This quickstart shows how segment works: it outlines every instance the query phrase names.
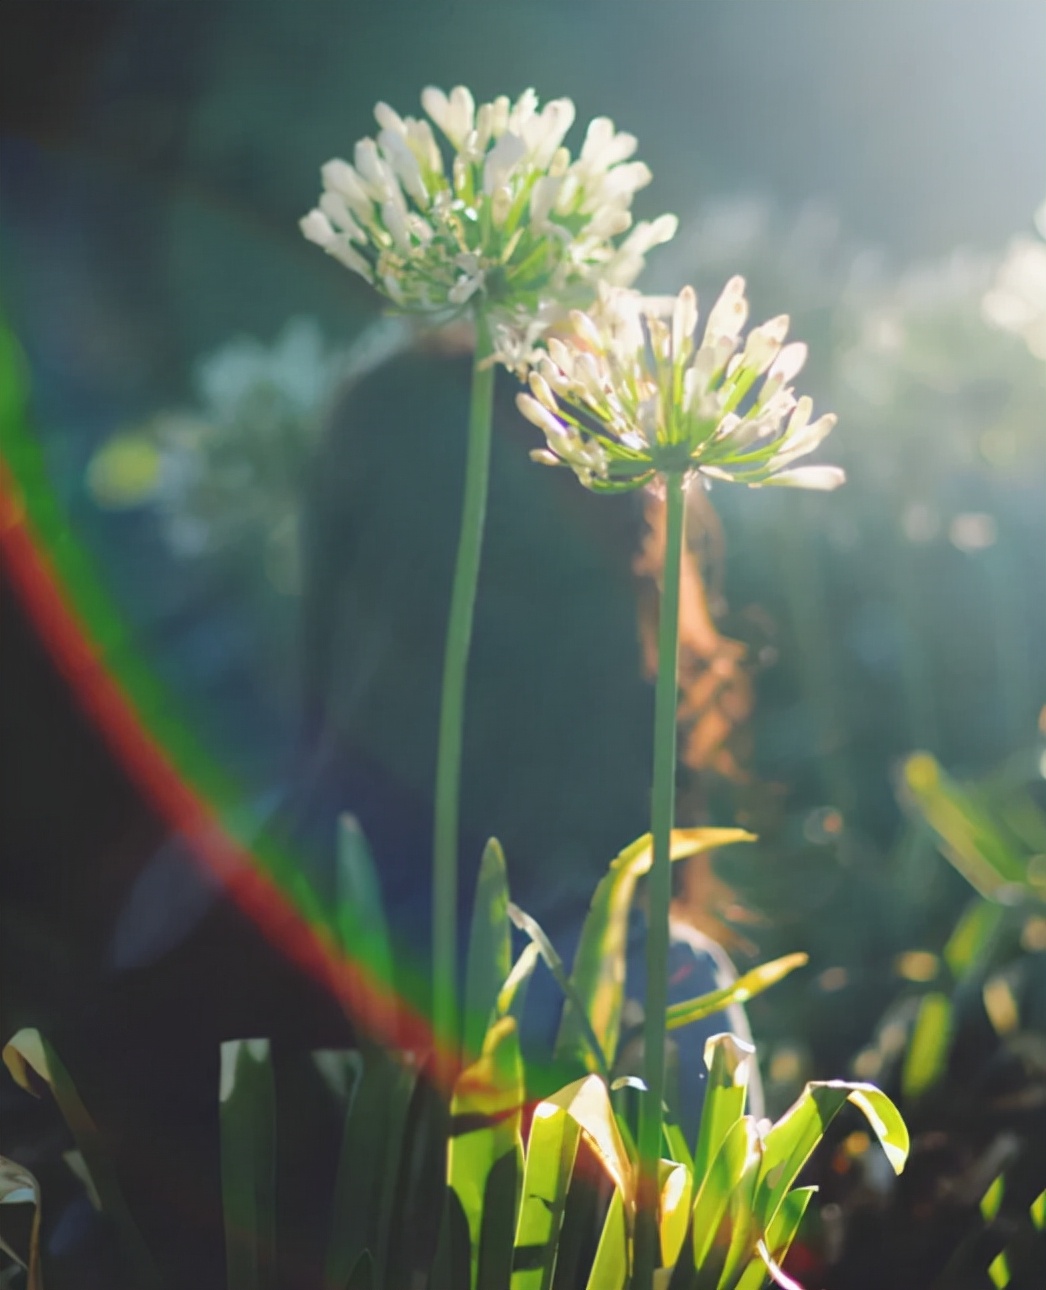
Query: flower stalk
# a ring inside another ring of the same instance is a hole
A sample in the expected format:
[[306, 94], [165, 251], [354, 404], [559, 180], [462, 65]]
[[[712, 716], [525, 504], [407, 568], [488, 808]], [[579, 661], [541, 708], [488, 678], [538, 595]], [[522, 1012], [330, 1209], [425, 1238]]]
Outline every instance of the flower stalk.
[[[489, 359], [491, 352], [490, 330], [483, 312], [476, 311], [476, 345], [472, 378], [465, 478], [460, 531], [445, 644], [437, 754], [433, 854], [433, 1019], [437, 1056], [437, 1074], [454, 1078], [458, 1036], [456, 965], [460, 788], [466, 679], [487, 504], [495, 370]], [[451, 1080], [439, 1080], [449, 1090]]]
[[658, 671], [656, 680], [652, 812], [653, 858], [648, 883], [647, 975], [644, 1028], [644, 1074], [648, 1092], [642, 1103], [639, 1133], [640, 1179], [635, 1251], [635, 1284], [638, 1290], [649, 1290], [659, 1258], [658, 1177], [663, 1118], [671, 868], [670, 848], [675, 809], [678, 680], [677, 676], [681, 561], [685, 530], [687, 474], [674, 471], [664, 477], [666, 530], [658, 639]]

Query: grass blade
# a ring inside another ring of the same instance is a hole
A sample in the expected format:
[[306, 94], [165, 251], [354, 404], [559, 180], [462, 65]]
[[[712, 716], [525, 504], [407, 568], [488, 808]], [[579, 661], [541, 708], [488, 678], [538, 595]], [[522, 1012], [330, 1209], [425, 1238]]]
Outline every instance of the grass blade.
[[542, 1103], [535, 1110], [527, 1143], [520, 1210], [516, 1233], [511, 1290], [549, 1290], [555, 1269], [557, 1248], [570, 1178], [574, 1166], [580, 1130], [577, 1124], [561, 1109]]
[[397, 1032], [392, 949], [379, 882], [370, 849], [355, 817], [345, 814], [340, 817], [338, 825], [335, 879], [335, 926], [343, 954], [360, 975], [350, 976], [349, 1005], [354, 1020], [368, 1037], [392, 1043]]
[[667, 1015], [667, 1028], [671, 1030], [696, 1022], [724, 1009], [731, 1004], [742, 1004], [771, 987], [798, 968], [803, 966], [810, 960], [806, 953], [794, 953], [761, 965], [744, 974], [729, 986], [669, 1007]]
[[221, 1047], [220, 1118], [221, 1172], [228, 1290], [272, 1290], [276, 1283], [275, 1225], [275, 1089], [268, 1040], [259, 1039], [226, 1041]]
[[476, 887], [468, 946], [465, 990], [464, 1049], [466, 1061], [475, 1060], [479, 1055], [501, 988], [511, 972], [511, 935], [508, 915], [509, 893], [505, 860], [501, 845], [491, 838], [482, 855]]

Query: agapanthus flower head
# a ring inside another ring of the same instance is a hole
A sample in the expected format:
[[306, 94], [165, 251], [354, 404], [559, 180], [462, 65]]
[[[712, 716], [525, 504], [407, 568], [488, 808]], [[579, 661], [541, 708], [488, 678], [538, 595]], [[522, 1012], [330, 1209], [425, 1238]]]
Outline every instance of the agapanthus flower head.
[[528, 89], [514, 104], [505, 96], [477, 107], [469, 91], [460, 85], [448, 94], [430, 87], [420, 97], [427, 119], [403, 118], [383, 102], [374, 109], [380, 132], [357, 143], [352, 164], [336, 158], [322, 167], [324, 190], [318, 206], [300, 222], [305, 236], [373, 285], [401, 309], [442, 318], [480, 305], [494, 329], [503, 329], [505, 348], [524, 352], [537, 327], [556, 307], [591, 303], [598, 279], [628, 286], [641, 270], [646, 252], [674, 235], [677, 220], [668, 215], [632, 226], [631, 203], [635, 192], [651, 180], [649, 168], [632, 158], [637, 141], [602, 117], [589, 124], [579, 156], [573, 158], [563, 142], [574, 121], [575, 109], [569, 98], [550, 101], [540, 108], [536, 94]]
[[547, 446], [531, 454], [542, 463], [571, 466], [583, 484], [597, 491], [624, 491], [647, 484], [660, 474], [690, 472], [756, 487], [771, 484], [828, 490], [844, 482], [844, 473], [834, 466], [793, 466], [794, 462], [816, 448], [836, 423], [831, 413], [812, 419], [811, 399], [796, 397], [791, 382], [805, 362], [806, 345], [796, 342], [785, 344], [789, 321], [783, 314], [743, 334], [749, 311], [742, 277], [732, 278], [708, 314], [701, 340], [697, 341], [698, 307], [695, 291], [686, 286], [676, 298], [650, 298], [629, 290], [601, 287], [598, 306], [590, 312], [570, 311], [567, 329], [550, 338], [529, 374], [530, 392], [518, 395], [520, 412], [545, 433]]

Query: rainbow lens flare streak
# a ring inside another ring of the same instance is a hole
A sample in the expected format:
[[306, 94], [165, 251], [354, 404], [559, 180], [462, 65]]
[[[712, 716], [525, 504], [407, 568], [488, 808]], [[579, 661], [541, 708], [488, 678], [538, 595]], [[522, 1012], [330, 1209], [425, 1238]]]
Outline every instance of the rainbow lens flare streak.
[[344, 951], [318, 898], [293, 857], [265, 840], [251, 845], [238, 836], [233, 821], [241, 794], [173, 713], [173, 702], [134, 648], [119, 611], [104, 588], [87, 551], [77, 542], [48, 478], [42, 452], [27, 422], [26, 363], [10, 330], [0, 327], [0, 559], [38, 634], [79, 702], [129, 777], [153, 809], [187, 844], [194, 858], [289, 962], [306, 974], [338, 1001], [359, 1030], [365, 1017], [370, 1038], [385, 1045], [433, 1057], [432, 1067], [455, 1077], [459, 1069], [458, 1055], [435, 1054], [433, 1028], [423, 1010], [396, 991], [363, 957]]

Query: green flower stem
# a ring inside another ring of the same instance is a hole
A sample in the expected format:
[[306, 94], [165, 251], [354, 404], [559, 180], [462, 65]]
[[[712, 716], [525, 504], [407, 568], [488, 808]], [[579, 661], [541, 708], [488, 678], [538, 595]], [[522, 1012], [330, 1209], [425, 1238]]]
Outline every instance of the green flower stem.
[[457, 906], [460, 787], [465, 687], [488, 492], [495, 368], [488, 361], [492, 351], [489, 328], [483, 314], [476, 314], [476, 346], [472, 380], [465, 479], [460, 532], [445, 645], [437, 755], [433, 857], [433, 1021], [437, 1051], [437, 1075], [452, 1076], [458, 1038], [456, 961], [457, 951]]
[[671, 874], [670, 849], [675, 807], [678, 685], [677, 677], [680, 577], [685, 525], [686, 477], [679, 473], [666, 474], [666, 527], [658, 643], [658, 669], [655, 697], [654, 760], [652, 803], [653, 859], [648, 884], [647, 973], [644, 1040], [645, 1080], [648, 1092], [642, 1103], [639, 1136], [640, 1173], [635, 1251], [635, 1285], [638, 1290], [649, 1290], [659, 1255], [658, 1205], [659, 1201], [658, 1172], [662, 1132], [662, 1108], [665, 1078], [665, 1051]]

